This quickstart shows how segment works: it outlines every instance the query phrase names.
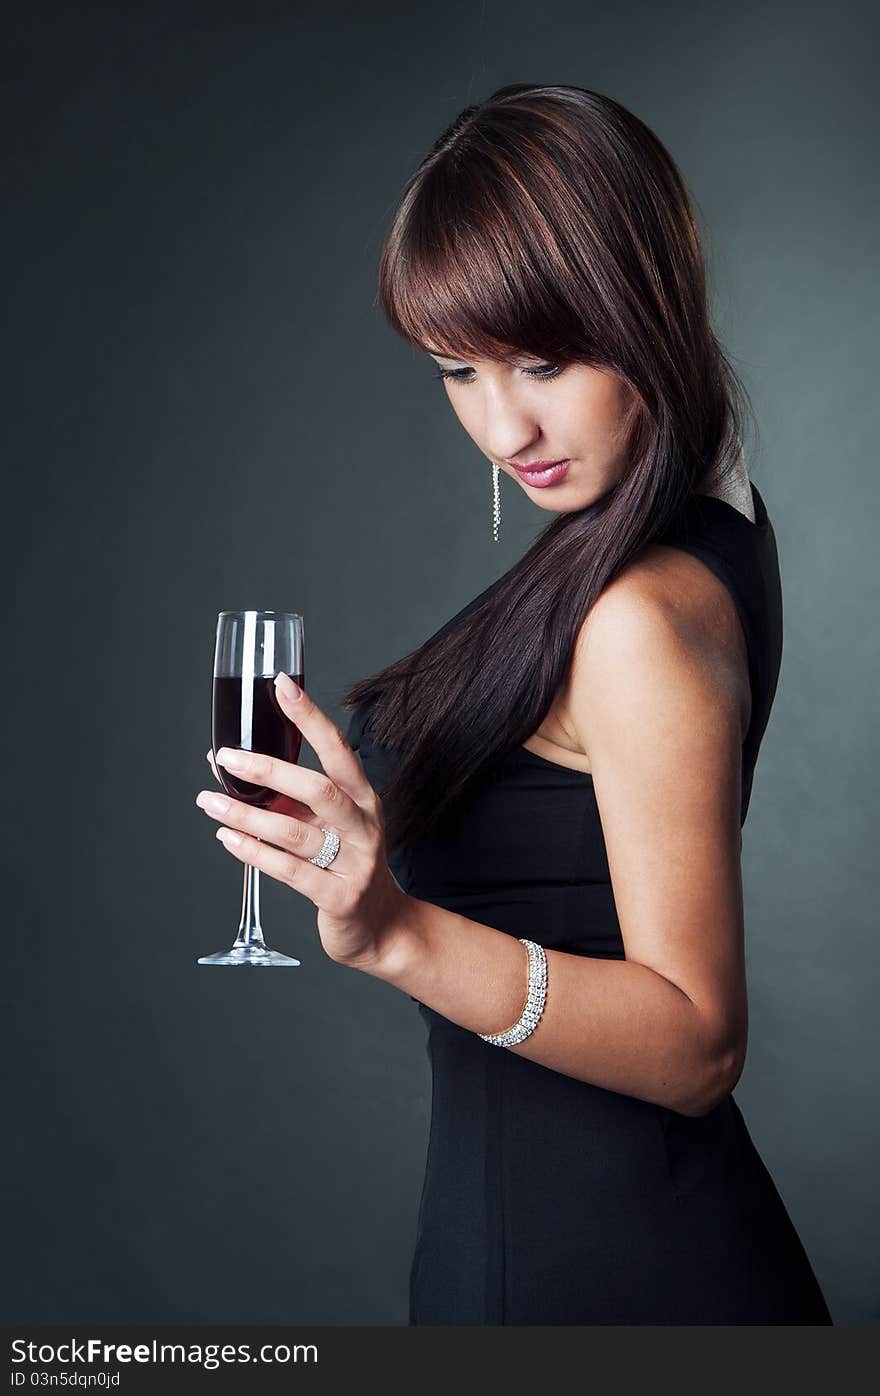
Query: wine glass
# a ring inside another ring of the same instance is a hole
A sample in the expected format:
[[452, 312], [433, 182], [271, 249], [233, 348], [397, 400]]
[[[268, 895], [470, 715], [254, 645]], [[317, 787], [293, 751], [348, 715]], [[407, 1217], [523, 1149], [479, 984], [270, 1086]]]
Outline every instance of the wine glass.
[[[303, 617], [297, 613], [255, 610], [221, 611], [218, 615], [214, 659], [212, 713], [212, 749], [217, 773], [227, 795], [262, 809], [291, 811], [291, 799], [268, 787], [256, 785], [226, 770], [215, 758], [221, 746], [261, 752], [295, 764], [299, 758], [303, 734], [281, 710], [275, 693], [274, 676], [281, 671], [303, 685]], [[241, 918], [237, 937], [229, 950], [199, 958], [198, 964], [297, 967], [301, 961], [268, 948], [264, 941], [259, 904], [260, 870], [245, 863]]]

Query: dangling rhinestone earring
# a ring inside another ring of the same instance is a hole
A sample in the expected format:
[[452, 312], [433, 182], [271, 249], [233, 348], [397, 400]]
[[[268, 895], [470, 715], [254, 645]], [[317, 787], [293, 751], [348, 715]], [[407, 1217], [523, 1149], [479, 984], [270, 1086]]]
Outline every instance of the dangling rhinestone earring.
[[499, 486], [499, 468], [497, 464], [493, 462], [493, 538], [496, 543], [499, 539], [499, 530], [501, 518], [500, 487]]

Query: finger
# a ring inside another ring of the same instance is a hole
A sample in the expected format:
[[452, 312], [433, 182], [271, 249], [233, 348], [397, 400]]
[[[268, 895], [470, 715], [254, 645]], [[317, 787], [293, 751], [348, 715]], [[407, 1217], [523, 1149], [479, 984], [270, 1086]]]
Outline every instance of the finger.
[[325, 772], [312, 770], [262, 753], [225, 747], [215, 754], [218, 765], [251, 783], [271, 789], [307, 804], [317, 817], [318, 824], [332, 827], [357, 845], [364, 843], [366, 834], [373, 826], [373, 822], [352, 798]]
[[332, 868], [320, 869], [315, 865], [263, 843], [247, 834], [241, 835], [241, 843], [235, 844], [228, 840], [228, 835], [222, 828], [217, 831], [218, 840], [240, 861], [256, 867], [277, 881], [303, 893], [320, 909], [336, 915], [344, 915], [347, 892], [344, 877], [333, 873]]
[[[306, 860], [318, 855], [324, 844], [324, 833], [321, 828], [283, 813], [260, 809], [216, 792], [203, 790], [196, 796], [196, 805], [210, 817], [219, 821], [228, 828], [249, 834]], [[341, 846], [333, 865], [336, 872], [345, 874], [347, 862], [351, 862], [351, 845], [341, 839]]]
[[367, 779], [362, 764], [339, 727], [318, 706], [304, 689], [299, 689], [301, 696], [295, 697], [295, 686], [288, 676], [282, 673], [275, 677], [276, 696], [283, 711], [298, 728], [316, 753], [327, 776], [361, 808], [373, 812], [375, 803], [375, 791]]
[[[318, 826], [320, 821], [317, 815], [305, 804], [288, 796], [281, 796], [276, 803], [276, 808], [280, 813], [288, 814], [305, 823]], [[210, 748], [206, 754], [206, 758], [215, 778], [225, 793], [227, 789], [226, 784], [218, 772], [213, 757], [213, 752]]]

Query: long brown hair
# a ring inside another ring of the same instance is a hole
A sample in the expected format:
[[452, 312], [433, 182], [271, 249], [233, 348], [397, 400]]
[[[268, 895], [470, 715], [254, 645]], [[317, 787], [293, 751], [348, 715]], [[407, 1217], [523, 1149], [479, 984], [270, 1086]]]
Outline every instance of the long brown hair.
[[382, 794], [388, 850], [412, 843], [436, 825], [475, 779], [539, 728], [565, 675], [581, 625], [600, 592], [643, 546], [665, 533], [693, 492], [707, 491], [736, 460], [748, 398], [710, 327], [705, 264], [694, 212], [681, 175], [663, 145], [644, 123], [613, 99], [577, 86], [512, 84], [462, 111], [435, 143], [409, 180], [382, 249], [378, 301], [391, 326], [414, 346], [498, 361], [526, 353], [553, 364], [579, 363], [613, 371], [633, 388], [635, 407], [626, 429], [626, 468], [615, 486], [583, 509], [554, 516], [523, 557], [486, 591], [475, 608], [413, 652], [346, 690], [344, 707], [372, 704], [372, 739], [393, 753], [393, 775]]

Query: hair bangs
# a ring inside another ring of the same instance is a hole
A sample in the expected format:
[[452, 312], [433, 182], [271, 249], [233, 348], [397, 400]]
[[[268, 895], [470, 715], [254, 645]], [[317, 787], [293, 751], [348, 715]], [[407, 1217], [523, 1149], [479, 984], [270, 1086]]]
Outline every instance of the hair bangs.
[[393, 329], [417, 348], [454, 358], [502, 361], [518, 354], [582, 362], [605, 361], [582, 321], [572, 316], [572, 302], [559, 247], [547, 222], [519, 205], [518, 192], [509, 179], [499, 187], [496, 170], [483, 166], [480, 179], [458, 179], [444, 166], [436, 166], [420, 186], [417, 195], [405, 199], [384, 248], [379, 275], [378, 303]]

